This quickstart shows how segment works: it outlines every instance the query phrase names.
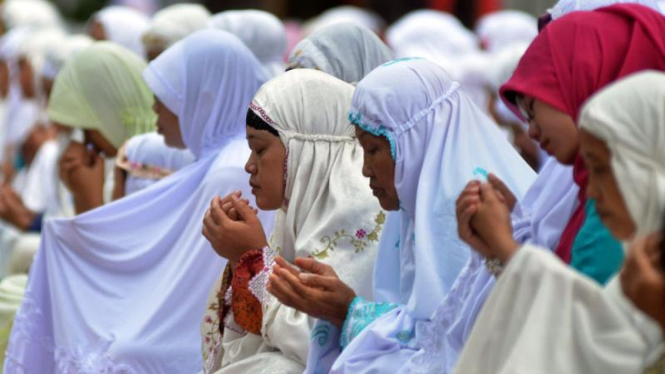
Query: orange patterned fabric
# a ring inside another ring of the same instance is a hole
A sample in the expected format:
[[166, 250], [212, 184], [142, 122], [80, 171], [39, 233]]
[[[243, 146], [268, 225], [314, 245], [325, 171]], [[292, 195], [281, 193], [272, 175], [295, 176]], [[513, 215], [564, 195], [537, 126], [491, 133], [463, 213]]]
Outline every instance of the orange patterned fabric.
[[263, 314], [261, 302], [256, 297], [249, 287], [250, 280], [264, 269], [263, 250], [253, 250], [244, 254], [236, 265], [231, 283], [232, 289], [232, 303], [231, 307], [235, 322], [246, 331], [257, 335], [261, 333]]

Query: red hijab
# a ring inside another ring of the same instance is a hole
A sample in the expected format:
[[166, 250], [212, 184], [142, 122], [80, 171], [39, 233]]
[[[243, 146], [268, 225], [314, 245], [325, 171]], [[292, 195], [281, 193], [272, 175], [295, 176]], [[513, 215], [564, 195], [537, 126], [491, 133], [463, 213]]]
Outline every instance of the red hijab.
[[[511, 79], [501, 87], [500, 93], [504, 101], [515, 114], [525, 120], [516, 106], [515, 97], [517, 93], [531, 96], [570, 115], [576, 123], [580, 109], [589, 97], [610, 83], [632, 73], [643, 70], [665, 70], [665, 17], [650, 8], [634, 4], [620, 4], [592, 11], [574, 12], [551, 23], [544, 28], [526, 51]], [[574, 163], [574, 180], [580, 187], [579, 204], [562, 234], [556, 252], [565, 262], [570, 262], [573, 242], [585, 219], [586, 190], [588, 173], [579, 155]]]

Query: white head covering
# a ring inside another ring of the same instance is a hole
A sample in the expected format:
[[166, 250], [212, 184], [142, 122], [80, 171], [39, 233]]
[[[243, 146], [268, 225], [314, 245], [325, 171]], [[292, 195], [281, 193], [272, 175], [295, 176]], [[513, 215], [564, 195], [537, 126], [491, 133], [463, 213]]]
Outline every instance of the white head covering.
[[455, 78], [460, 77], [458, 59], [479, 51], [479, 43], [477, 37], [469, 30], [465, 28], [459, 20], [450, 14], [432, 10], [418, 10], [407, 14], [392, 25], [386, 32], [386, 39], [388, 44], [395, 52], [397, 58], [410, 57], [423, 57], [441, 65]]
[[117, 43], [132, 51], [142, 57], [145, 57], [145, 51], [142, 43], [141, 38], [148, 28], [150, 24], [148, 17], [134, 9], [124, 6], [109, 6], [96, 13], [93, 17], [93, 20], [98, 22], [103, 26], [107, 40]]
[[662, 228], [662, 217], [665, 210], [665, 142], [665, 104], [665, 74], [658, 72], [645, 72], [633, 75], [613, 84], [591, 98], [582, 109], [580, 119], [580, 127], [604, 141], [610, 151], [612, 169], [620, 190], [629, 212], [637, 228], [637, 235], [649, 234]]
[[201, 29], [205, 28], [210, 17], [210, 13], [206, 8], [199, 4], [174, 4], [161, 10], [154, 15], [150, 23], [150, 27], [145, 32], [142, 37], [143, 44], [146, 51], [155, 50], [165, 50], [176, 42]]
[[65, 33], [59, 29], [52, 28], [50, 29], [41, 29], [31, 34], [29, 38], [19, 47], [19, 58], [25, 58], [32, 68], [34, 89], [38, 99], [45, 105], [46, 99], [43, 95], [43, 89], [41, 79], [41, 73], [44, 68], [48, 52], [55, 46], [59, 46], [63, 44], [65, 39]]
[[45, 28], [61, 27], [61, 18], [59, 13], [55, 7], [49, 2], [42, 0], [7, 0], [2, 6], [2, 18], [5, 28], [12, 29], [20, 27]]
[[[7, 354], [5, 372], [21, 371], [30, 373], [76, 372], [83, 368], [90, 373], [114, 372], [143, 373], [193, 373], [202, 370], [198, 324], [204, 312], [209, 289], [226, 265], [201, 234], [201, 221], [213, 197], [241, 190], [251, 200], [244, 165], [250, 153], [243, 135], [247, 106], [263, 81], [261, 67], [248, 49], [232, 35], [219, 31], [201, 31], [182, 40], [153, 61], [145, 74], [156, 95], [178, 116], [185, 139], [192, 139], [194, 132], [211, 139], [201, 148], [201, 142], [189, 143], [200, 157], [195, 162], [146, 189], [71, 219], [48, 220], [44, 226], [40, 248], [32, 266], [30, 280], [25, 299], [16, 317]], [[270, 233], [272, 216], [261, 214], [264, 226]]]
[[124, 147], [126, 159], [122, 160], [118, 159], [122, 166], [127, 167], [127, 178], [125, 182], [125, 194], [126, 196], [144, 189], [164, 178], [191, 164], [194, 160], [194, 157], [189, 150], [172, 148], [168, 147], [165, 143], [163, 137], [155, 132], [136, 136], [128, 140]]
[[476, 25], [475, 32], [484, 47], [490, 52], [496, 52], [504, 48], [509, 47], [515, 44], [528, 44], [535, 38], [538, 33], [538, 22], [536, 18], [525, 12], [514, 10], [505, 10], [492, 13], [482, 17]]
[[317, 17], [307, 22], [304, 27], [305, 36], [332, 25], [339, 23], [352, 23], [367, 28], [377, 35], [381, 32], [385, 26], [385, 22], [380, 16], [373, 12], [366, 9], [360, 8], [353, 6], [346, 5], [333, 8], [323, 12]]
[[348, 83], [355, 84], [375, 68], [393, 59], [393, 54], [390, 50], [378, 37], [365, 27], [349, 23], [339, 23], [319, 30], [313, 33], [296, 45], [289, 57], [289, 67], [314, 69], [322, 71]]
[[21, 87], [19, 62], [21, 55], [21, 49], [24, 44], [28, 43], [30, 39], [35, 33], [35, 29], [19, 28], [15, 28], [3, 36], [0, 48], [0, 58], [7, 62], [9, 70], [9, 88], [4, 136], [4, 144], [11, 145], [9, 144], [17, 145], [21, 143], [36, 123], [42, 119], [42, 109], [38, 100], [24, 98]]
[[[469, 99], [458, 91], [458, 84], [450, 79], [443, 69], [429, 61], [418, 59], [404, 62], [399, 60], [384, 65], [368, 75], [358, 86], [352, 102], [350, 116], [352, 122], [366, 131], [389, 138], [395, 163], [395, 183], [400, 201], [400, 212], [390, 215], [401, 215], [402, 226], [398, 239], [388, 231], [382, 236], [375, 280], [375, 299], [406, 304], [416, 318], [429, 318], [446, 295], [468, 258], [468, 247], [459, 240], [454, 206], [457, 198], [468, 181], [491, 172], [503, 180], [518, 197], [522, 196], [536, 176], [507, 141], [503, 140], [496, 126], [472, 104]], [[381, 266], [384, 259], [397, 267]], [[397, 255], [401, 259], [389, 261]]]
[[555, 4], [556, 5], [547, 11], [551, 14], [553, 20], [560, 18], [569, 13], [577, 11], [588, 11], [616, 4], [627, 3], [639, 4], [653, 9], [660, 12], [658, 1], [654, 0], [560, 0]]
[[267, 12], [256, 10], [235, 10], [220, 13], [212, 17], [209, 23], [210, 28], [227, 31], [238, 37], [254, 54], [264, 67], [269, 77], [273, 77], [282, 73], [285, 67], [283, 62], [287, 44], [287, 38], [285, 28], [282, 22], [275, 16]]
[[[271, 247], [281, 249], [281, 255], [291, 262], [297, 257], [313, 256], [332, 266], [342, 279], [364, 297], [371, 297], [371, 274], [378, 244], [378, 233], [383, 225], [376, 222], [383, 215], [377, 200], [372, 195], [368, 181], [362, 174], [363, 151], [355, 136], [355, 131], [348, 121], [348, 111], [354, 89], [351, 85], [321, 72], [307, 69], [290, 71], [264, 85], [254, 98], [251, 108], [278, 132], [288, 154], [286, 170], [285, 207], [278, 212]], [[372, 240], [365, 236], [373, 232]]]
[[86, 35], [80, 34], [68, 36], [57, 45], [52, 45], [46, 50], [45, 59], [42, 71], [42, 76], [49, 79], [54, 80], [59, 72], [63, 69], [66, 63], [69, 59], [94, 43], [92, 39]]

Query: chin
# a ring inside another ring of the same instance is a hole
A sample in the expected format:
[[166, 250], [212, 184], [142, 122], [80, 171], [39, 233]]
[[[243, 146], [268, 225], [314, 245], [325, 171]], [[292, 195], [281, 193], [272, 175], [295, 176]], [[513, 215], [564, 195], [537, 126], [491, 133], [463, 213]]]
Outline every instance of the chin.
[[382, 209], [383, 209], [387, 211], [398, 211], [399, 209], [399, 201], [395, 202], [393, 199], [383, 198], [379, 198], [379, 203]]

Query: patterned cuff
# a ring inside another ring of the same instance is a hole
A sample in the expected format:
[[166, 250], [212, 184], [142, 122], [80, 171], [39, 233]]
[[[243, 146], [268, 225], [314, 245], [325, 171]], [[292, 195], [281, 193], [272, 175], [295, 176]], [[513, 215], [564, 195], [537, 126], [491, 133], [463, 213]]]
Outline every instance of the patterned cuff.
[[248, 332], [256, 334], [260, 334], [263, 316], [263, 309], [267, 304], [269, 300], [269, 294], [266, 289], [267, 284], [275, 262], [276, 252], [267, 247], [261, 250], [253, 250], [246, 253], [241, 257], [234, 270], [233, 278], [231, 283], [233, 292], [227, 296], [231, 301], [231, 308], [235, 322], [243, 329]]
[[399, 306], [397, 304], [387, 303], [374, 303], [357, 296], [349, 306], [347, 317], [343, 325], [340, 340], [341, 349], [345, 349], [351, 342], [357, 336], [368, 326], [375, 320]]

